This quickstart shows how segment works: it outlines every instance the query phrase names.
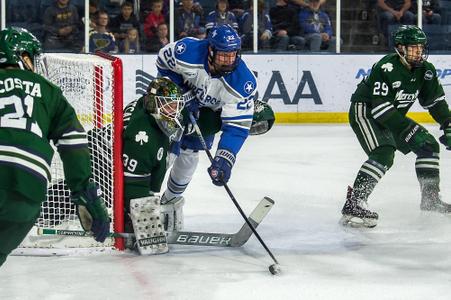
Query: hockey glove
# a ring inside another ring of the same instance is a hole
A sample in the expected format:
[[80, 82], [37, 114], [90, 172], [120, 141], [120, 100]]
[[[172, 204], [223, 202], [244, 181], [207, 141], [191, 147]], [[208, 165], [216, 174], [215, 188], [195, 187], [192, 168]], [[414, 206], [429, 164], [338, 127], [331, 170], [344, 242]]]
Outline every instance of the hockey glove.
[[445, 145], [447, 150], [451, 150], [451, 130], [450, 119], [449, 119], [445, 121], [440, 128], [441, 129], [445, 132], [444, 133], [439, 139], [440, 142], [444, 145]]
[[211, 177], [213, 184], [218, 186], [222, 186], [227, 183], [230, 178], [231, 174], [231, 170], [235, 161], [235, 156], [230, 152], [226, 150], [222, 149], [218, 149], [216, 154], [210, 167], [207, 169], [210, 177]]
[[427, 130], [418, 124], [411, 122], [400, 134], [400, 138], [407, 144], [410, 150], [419, 156], [428, 156], [432, 153], [437, 152], [437, 150], [435, 146], [437, 143], [435, 139], [432, 135], [427, 132]]
[[89, 183], [85, 189], [77, 193], [73, 193], [71, 197], [73, 202], [77, 205], [77, 212], [81, 225], [85, 231], [90, 231], [94, 234], [94, 239], [99, 242], [104, 242], [110, 231], [110, 219], [108, 215], [106, 207], [102, 198], [102, 193], [99, 187], [94, 183]]
[[197, 101], [195, 94], [191, 91], [189, 91], [183, 94], [183, 98], [185, 102], [185, 106], [188, 111], [193, 114], [193, 115], [196, 120], [199, 119], [199, 106], [198, 99]]

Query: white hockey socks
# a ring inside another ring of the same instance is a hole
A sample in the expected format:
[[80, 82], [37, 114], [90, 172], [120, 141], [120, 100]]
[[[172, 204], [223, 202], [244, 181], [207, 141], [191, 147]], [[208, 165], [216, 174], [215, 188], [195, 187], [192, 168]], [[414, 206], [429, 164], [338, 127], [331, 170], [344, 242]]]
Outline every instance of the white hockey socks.
[[183, 230], [184, 221], [183, 208], [184, 202], [185, 202], [183, 197], [176, 197], [168, 201], [163, 196], [161, 207], [161, 218], [164, 228], [166, 232], [170, 233], [174, 231], [179, 231]]
[[169, 251], [165, 232], [160, 217], [160, 198], [156, 196], [131, 199], [130, 204], [130, 214], [135, 234], [138, 251], [142, 255], [149, 255], [166, 253]]

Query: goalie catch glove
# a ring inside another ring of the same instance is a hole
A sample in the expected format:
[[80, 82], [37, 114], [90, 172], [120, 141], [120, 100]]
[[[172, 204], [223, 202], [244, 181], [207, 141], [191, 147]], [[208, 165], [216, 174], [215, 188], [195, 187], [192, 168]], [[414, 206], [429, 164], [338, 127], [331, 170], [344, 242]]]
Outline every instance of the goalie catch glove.
[[441, 126], [440, 129], [444, 131], [444, 133], [439, 139], [440, 142], [444, 145], [445, 145], [447, 150], [451, 150], [451, 124], [450, 126], [451, 119], [447, 119]]
[[90, 182], [84, 190], [74, 193], [71, 196], [72, 201], [77, 205], [77, 212], [81, 225], [85, 231], [92, 231], [94, 238], [97, 242], [104, 242], [110, 231], [110, 219], [108, 215], [106, 207], [102, 198], [102, 193], [97, 184]]
[[212, 180], [212, 183], [218, 186], [222, 186], [227, 183], [230, 178], [231, 174], [231, 170], [235, 162], [235, 156], [230, 152], [224, 149], [218, 149], [210, 167], [207, 169], [210, 176]]

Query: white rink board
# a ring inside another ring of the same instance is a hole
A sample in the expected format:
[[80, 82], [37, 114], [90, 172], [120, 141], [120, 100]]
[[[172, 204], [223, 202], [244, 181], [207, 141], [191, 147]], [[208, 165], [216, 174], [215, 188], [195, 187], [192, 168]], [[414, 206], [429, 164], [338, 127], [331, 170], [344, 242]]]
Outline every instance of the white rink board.
[[[276, 112], [347, 112], [349, 107], [349, 100], [357, 85], [369, 71], [371, 67], [383, 55], [313, 55], [276, 54], [272, 55], [243, 55], [243, 58], [250, 69], [258, 75], [258, 87], [259, 97], [269, 102]], [[142, 71], [156, 77], [157, 71], [155, 65], [156, 55], [119, 55], [123, 61], [124, 69], [124, 105], [140, 96], [136, 93], [137, 71]], [[430, 55], [429, 61], [434, 63], [447, 95], [451, 94], [451, 55]], [[410, 111], [424, 111], [417, 103]]]

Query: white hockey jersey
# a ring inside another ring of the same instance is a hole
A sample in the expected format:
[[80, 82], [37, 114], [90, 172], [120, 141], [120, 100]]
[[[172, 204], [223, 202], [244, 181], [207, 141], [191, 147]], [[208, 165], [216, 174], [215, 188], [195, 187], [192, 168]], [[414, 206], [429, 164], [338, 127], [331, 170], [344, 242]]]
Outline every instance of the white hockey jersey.
[[208, 74], [208, 40], [200, 40], [192, 38], [185, 38], [169, 44], [160, 50], [157, 61], [157, 66], [160, 76], [167, 76], [185, 91], [192, 91], [195, 95], [200, 107], [208, 107], [216, 111], [221, 109], [222, 129], [222, 135], [217, 149], [227, 149], [236, 155], [247, 137], [252, 122], [254, 107], [253, 101], [257, 88], [256, 78], [241, 59], [233, 72], [224, 76], [215, 77]]

